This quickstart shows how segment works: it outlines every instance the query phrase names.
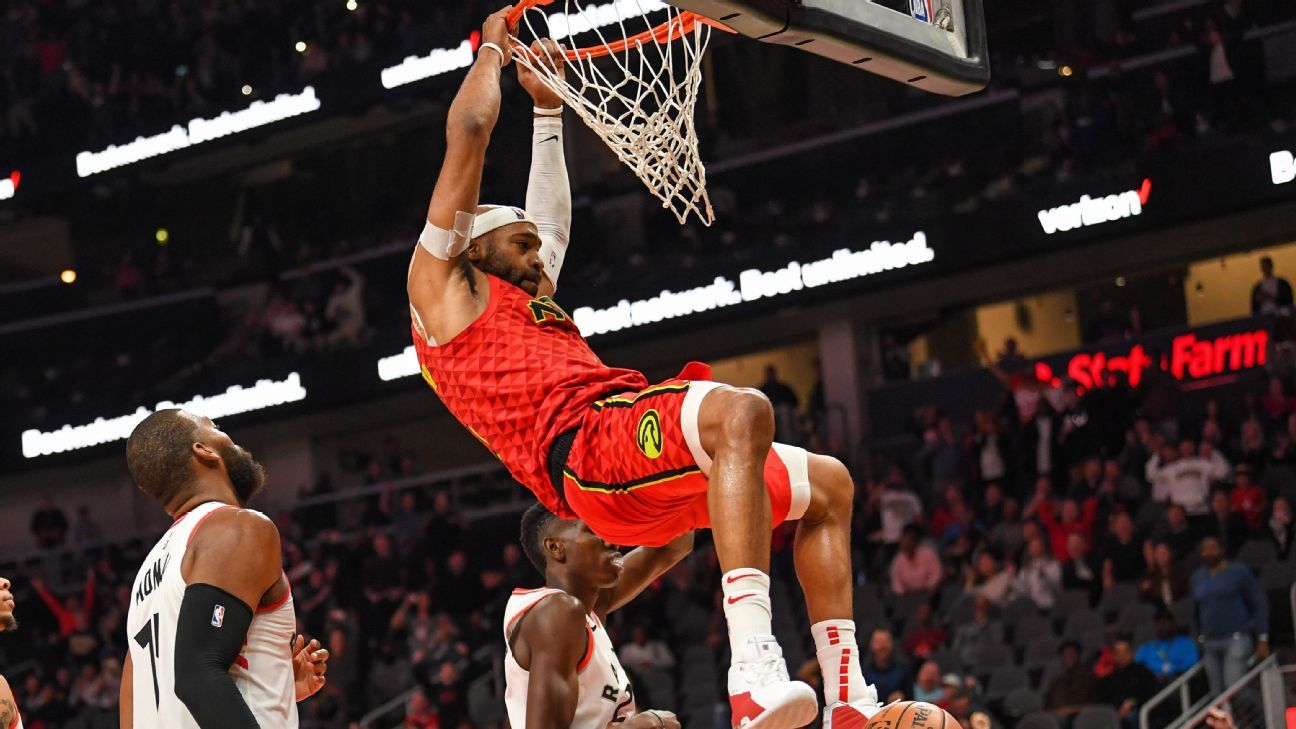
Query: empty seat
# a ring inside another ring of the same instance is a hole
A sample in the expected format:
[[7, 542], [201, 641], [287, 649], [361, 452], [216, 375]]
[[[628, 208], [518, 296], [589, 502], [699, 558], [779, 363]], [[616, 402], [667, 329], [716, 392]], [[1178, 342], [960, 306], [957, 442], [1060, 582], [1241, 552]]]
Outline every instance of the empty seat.
[[1046, 618], [1037, 615], [1033, 617], [1024, 619], [1011, 626], [1013, 630], [1013, 646], [1019, 648], [1026, 648], [1035, 642], [1047, 639], [1054, 639], [1053, 624]]
[[1260, 586], [1267, 591], [1282, 591], [1289, 590], [1292, 584], [1296, 582], [1296, 563], [1274, 561], [1263, 566], [1260, 572]]
[[1024, 645], [1023, 666], [1028, 669], [1040, 668], [1057, 659], [1060, 645], [1060, 641], [1050, 633]]
[[1008, 645], [996, 643], [988, 643], [974, 648], [968, 653], [969, 665], [964, 667], [979, 677], [985, 677], [992, 673], [997, 668], [1011, 664], [1014, 659], [1013, 651]]
[[1179, 625], [1189, 628], [1190, 632], [1196, 630], [1197, 612], [1195, 602], [1191, 597], [1184, 597], [1172, 604], [1170, 610]]
[[1038, 618], [1042, 615], [1039, 608], [1031, 599], [1024, 597], [1019, 597], [1008, 604], [1000, 613], [1000, 619], [1008, 626], [1030, 618]]
[[970, 594], [965, 594], [960, 597], [950, 606], [946, 613], [946, 620], [950, 626], [951, 630], [959, 626], [970, 622], [974, 619], [975, 607], [975, 600]]
[[1053, 615], [1058, 618], [1066, 618], [1073, 612], [1080, 609], [1088, 609], [1090, 605], [1090, 593], [1085, 590], [1064, 590], [1055, 603], [1053, 609]]
[[1089, 705], [1080, 710], [1073, 724], [1073, 729], [1114, 729], [1120, 726], [1120, 717], [1114, 708], [1104, 705]]
[[931, 602], [933, 596], [929, 593], [921, 592], [897, 596], [893, 596], [890, 601], [891, 614], [899, 618], [914, 615], [920, 605]]
[[1037, 711], [1023, 717], [1016, 723], [1016, 729], [1061, 729], [1057, 719], [1053, 714], [1042, 711]]
[[1042, 691], [1046, 691], [1053, 679], [1062, 673], [1063, 669], [1060, 658], [1055, 658], [1046, 664], [1041, 672], [1038, 687]]
[[1267, 539], [1252, 539], [1244, 544], [1240, 549], [1237, 555], [1237, 560], [1249, 566], [1255, 571], [1260, 571], [1267, 564], [1277, 561], [1277, 551], [1273, 542]]
[[[1035, 691], [1028, 687], [1022, 687], [1008, 692], [1002, 701], [1002, 713], [1009, 718], [1022, 718], [1043, 709], [1043, 700], [1039, 692]], [[1019, 727], [1024, 724], [1018, 722]]]
[[1113, 617], [1124, 607], [1138, 600], [1138, 589], [1136, 585], [1128, 583], [1117, 583], [1103, 591], [1103, 592], [1096, 610], [1104, 617]]
[[1029, 677], [1025, 670], [1013, 665], [1003, 665], [993, 670], [987, 684], [986, 694], [989, 699], [994, 700], [1006, 697], [1010, 692], [1020, 689], [1029, 689]]
[[1147, 625], [1153, 622], [1156, 612], [1156, 607], [1147, 603], [1135, 602], [1126, 605], [1120, 609], [1117, 621], [1117, 625], [1122, 631], [1133, 632], [1143, 625]]
[[1063, 637], [1067, 639], [1077, 639], [1085, 633], [1095, 630], [1100, 630], [1104, 628], [1105, 624], [1102, 618], [1097, 612], [1086, 609], [1073, 611], [1066, 619], [1062, 633]]

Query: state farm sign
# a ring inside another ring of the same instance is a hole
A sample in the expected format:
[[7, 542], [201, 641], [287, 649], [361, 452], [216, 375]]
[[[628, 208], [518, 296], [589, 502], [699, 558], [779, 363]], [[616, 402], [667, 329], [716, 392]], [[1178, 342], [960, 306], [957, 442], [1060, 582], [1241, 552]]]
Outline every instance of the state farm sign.
[[[1166, 372], [1179, 382], [1190, 382], [1235, 374], [1266, 364], [1271, 333], [1262, 327], [1209, 337], [1197, 332], [1189, 332], [1172, 337], [1165, 352], [1156, 344], [1142, 341], [1117, 350], [1084, 351], [1067, 356], [1060, 364], [1068, 377], [1088, 390], [1110, 386], [1115, 375], [1122, 374], [1130, 387], [1138, 387], [1147, 371], [1154, 367]], [[1036, 366], [1036, 376], [1042, 381], [1052, 381], [1055, 375], [1052, 364], [1040, 361]]]
[[1118, 220], [1140, 215], [1148, 202], [1152, 187], [1151, 179], [1145, 179], [1139, 189], [1111, 195], [1095, 197], [1083, 195], [1078, 202], [1038, 211], [1037, 215], [1044, 232], [1049, 235], [1102, 224]]

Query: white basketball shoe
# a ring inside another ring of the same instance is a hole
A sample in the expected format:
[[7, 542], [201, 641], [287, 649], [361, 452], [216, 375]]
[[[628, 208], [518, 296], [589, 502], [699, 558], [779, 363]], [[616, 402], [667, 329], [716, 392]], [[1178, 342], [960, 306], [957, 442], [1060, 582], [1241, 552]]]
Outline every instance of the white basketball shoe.
[[732, 726], [736, 729], [796, 729], [812, 722], [818, 713], [818, 698], [816, 692], [804, 682], [790, 680], [781, 649], [773, 636], [757, 636], [749, 639], [729, 669], [728, 688], [732, 712]]

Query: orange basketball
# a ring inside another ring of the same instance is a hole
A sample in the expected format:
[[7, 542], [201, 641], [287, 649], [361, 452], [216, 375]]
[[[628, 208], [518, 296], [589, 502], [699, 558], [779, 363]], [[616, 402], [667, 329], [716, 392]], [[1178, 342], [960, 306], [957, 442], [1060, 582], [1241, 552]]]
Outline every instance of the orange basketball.
[[890, 704], [870, 719], [864, 729], [956, 729], [960, 726], [956, 720], [942, 709], [930, 703], [914, 701], [903, 701]]

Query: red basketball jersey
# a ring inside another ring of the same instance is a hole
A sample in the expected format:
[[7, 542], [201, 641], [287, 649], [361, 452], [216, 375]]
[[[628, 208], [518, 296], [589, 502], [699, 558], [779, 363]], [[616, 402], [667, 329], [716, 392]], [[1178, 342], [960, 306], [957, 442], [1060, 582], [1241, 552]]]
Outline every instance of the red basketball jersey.
[[554, 437], [578, 425], [593, 402], [608, 395], [644, 389], [649, 384], [641, 372], [608, 367], [594, 354], [569, 316], [548, 297], [533, 299], [521, 289], [489, 275], [489, 306], [469, 327], [448, 342], [430, 346], [415, 323], [412, 336], [423, 376], [452, 414], [475, 435], [549, 510], [567, 519], [575, 516], [559, 499], [550, 482], [546, 458]]

